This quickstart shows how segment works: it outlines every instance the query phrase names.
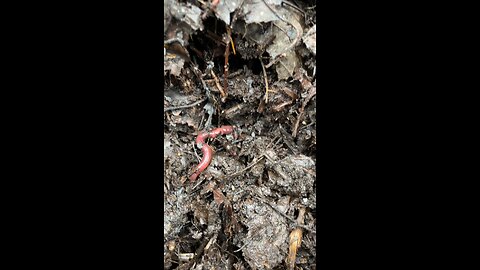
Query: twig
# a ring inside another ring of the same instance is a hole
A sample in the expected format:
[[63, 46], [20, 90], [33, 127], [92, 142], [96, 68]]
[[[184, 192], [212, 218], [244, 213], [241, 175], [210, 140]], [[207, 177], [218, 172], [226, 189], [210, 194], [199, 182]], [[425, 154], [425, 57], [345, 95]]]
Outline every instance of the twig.
[[304, 18], [306, 18], [306, 14], [303, 10], [292, 3], [288, 1], [283, 0], [282, 3], [282, 4], [286, 4], [286, 5], [291, 7], [297, 11], [298, 11], [304, 15]]
[[267, 146], [266, 149], [268, 149], [275, 140], [279, 138], [279, 136], [275, 136]]
[[260, 57], [259, 60], [261, 64], [264, 76], [265, 85], [266, 89], [265, 96], [265, 103], [268, 103], [268, 91], [269, 93], [268, 81], [265, 67], [262, 60], [261, 59]]
[[227, 94], [228, 84], [228, 77], [229, 65], [228, 61], [229, 61], [230, 48], [229, 44], [232, 40], [231, 35], [231, 28], [228, 26], [226, 26], [226, 30], [229, 40], [230, 41], [226, 43], [226, 46], [224, 55], [225, 59], [224, 64], [224, 85], [223, 89]]
[[204, 118], [204, 114], [202, 114], [202, 116], [197, 128], [197, 130], [201, 130], [201, 128]]
[[220, 92], [221, 96], [221, 101], [224, 102], [226, 101], [227, 94], [223, 89], [220, 84], [218, 77], [216, 75], [212, 69], [211, 71], [210, 71], [213, 78], [214, 78], [215, 84], [217, 88]]
[[182, 40], [178, 38], [172, 38], [164, 41], [164, 45], [172, 44], [172, 43], [176, 42], [181, 43], [179, 44], [183, 47], [185, 46], [185, 42]]
[[312, 97], [316, 95], [316, 87], [311, 86], [310, 90], [309, 88], [309, 93], [308, 95], [302, 104], [301, 108], [299, 110], [300, 112], [296, 121], [294, 127], [292, 134], [293, 138], [296, 138], [300, 121], [303, 116], [305, 107], [311, 99]]
[[289, 24], [289, 22], [280, 16], [265, 0], [262, 0], [264, 3], [276, 17], [288, 24]]
[[211, 114], [209, 110], [208, 115], [208, 117], [205, 124], [204, 128], [207, 129], [209, 129], [211, 125], [212, 117], [212, 112]]
[[303, 104], [301, 108], [299, 108], [299, 110], [300, 112], [297, 118], [293, 128], [292, 137], [295, 138], [296, 138], [297, 134], [300, 121], [303, 116], [304, 110]]
[[[274, 144], [273, 147], [274, 151], [276, 146], [277, 147], [282, 140], [283, 142], [283, 138], [281, 137], [280, 136]], [[278, 150], [277, 148], [276, 150]]]
[[265, 201], [261, 198], [259, 196], [255, 196], [259, 201], [269, 206], [278, 213], [293, 223], [295, 226], [300, 227], [306, 229], [306, 230], [316, 234], [316, 231], [302, 224], [299, 224], [296, 220], [285, 214], [277, 208], [269, 203]]
[[244, 71], [241, 69], [239, 70], [238, 70], [229, 74], [228, 77], [228, 78], [232, 78], [242, 73]]
[[197, 153], [196, 150], [195, 146], [195, 142], [192, 142], [193, 151], [195, 155], [197, 157], [197, 161], [198, 163], [201, 159]]
[[187, 108], [193, 107], [207, 100], [207, 98], [204, 98], [200, 100], [191, 104], [185, 105], [174, 107], [165, 108], [164, 111], [165, 112], [173, 110], [177, 110]]
[[234, 177], [239, 175], [252, 167], [261, 161], [265, 156], [264, 154], [260, 156], [257, 161], [252, 162], [252, 163], [243, 169], [233, 174], [228, 176], [229, 177]]
[[192, 63], [191, 64], [192, 70], [195, 75], [201, 82], [202, 86], [205, 91], [206, 95], [209, 100], [212, 100], [212, 98], [210, 94], [210, 90], [206, 84], [200, 71], [197, 66]]
[[261, 228], [254, 231], [250, 237], [250, 238], [243, 246], [238, 249], [232, 252], [235, 252], [233, 253], [241, 251], [243, 248], [254, 241], [253, 237], [257, 236], [262, 230], [261, 229]]
[[201, 180], [197, 181], [196, 185], [192, 187], [192, 190], [196, 190], [194, 189], [196, 188], [205, 180], [203, 179], [199, 179]]
[[287, 30], [284, 29], [279, 25], [274, 22], [273, 21], [273, 25], [274, 25], [278, 28], [286, 35], [289, 40], [290, 41], [291, 41], [290, 36], [289, 38]]
[[294, 154], [298, 154], [298, 151], [294, 144], [292, 137], [292, 135], [291, 135], [285, 131], [281, 125], [280, 123], [279, 125], [279, 129], [280, 131], [284, 137], [284, 141], [287, 146]]
[[209, 241], [212, 236], [213, 235], [210, 235], [205, 238], [204, 239], [200, 245], [195, 251], [194, 256], [189, 262], [182, 265], [177, 268], [178, 269], [186, 270], [193, 266], [193, 265], [196, 261], [200, 259], [203, 254], [205, 248]]
[[301, 130], [305, 129], [313, 125], [314, 124], [316, 123], [314, 122], [312, 122], [306, 125], [299, 129]]
[[239, 103], [241, 104], [238, 104], [223, 111], [222, 110], [222, 114], [224, 114], [227, 118], [230, 115], [235, 113], [239, 111], [243, 108], [245, 107], [244, 103]]
[[281, 111], [287, 106], [292, 104], [293, 102], [293, 100], [289, 100], [287, 101], [286, 101], [277, 105], [275, 105], [272, 109], [272, 111], [276, 112], [280, 112]]

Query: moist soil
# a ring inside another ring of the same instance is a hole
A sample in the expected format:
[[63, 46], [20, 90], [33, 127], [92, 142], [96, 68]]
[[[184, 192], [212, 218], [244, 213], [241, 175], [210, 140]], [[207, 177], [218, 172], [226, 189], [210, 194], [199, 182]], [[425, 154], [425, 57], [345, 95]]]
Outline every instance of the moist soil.
[[[164, 77], [164, 269], [316, 269], [316, 94], [315, 53], [306, 35], [315, 25], [316, 3], [307, 1], [292, 2], [303, 14], [281, 1], [267, 1], [278, 10], [298, 14], [303, 36], [291, 47], [296, 60], [289, 61], [288, 53], [273, 56], [269, 51], [277, 38], [280, 20], [248, 23], [248, 16], [234, 9], [230, 14], [231, 25], [218, 18], [224, 13], [216, 12], [212, 5], [215, 1], [166, 1], [166, 25], [163, 38], [169, 41], [165, 44]], [[211, 163], [194, 182], [188, 178], [204, 155], [194, 142], [197, 135], [225, 125], [234, 126], [235, 134], [220, 135], [205, 141], [214, 151]], [[264, 44], [255, 42], [255, 35], [269, 32], [271, 36]], [[295, 41], [295, 37], [285, 39], [284, 49]], [[185, 16], [175, 15], [175, 9], [184, 10]], [[267, 63], [278, 58], [283, 58], [273, 65], [266, 67]], [[297, 29], [293, 23], [286, 31]], [[288, 66], [293, 62], [294, 68], [290, 73]], [[279, 40], [276, 45], [284, 45]]]

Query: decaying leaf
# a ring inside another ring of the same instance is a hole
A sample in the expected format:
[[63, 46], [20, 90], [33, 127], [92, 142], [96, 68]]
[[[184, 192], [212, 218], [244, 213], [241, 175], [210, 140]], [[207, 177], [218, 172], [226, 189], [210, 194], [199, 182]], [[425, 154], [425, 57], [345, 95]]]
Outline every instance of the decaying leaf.
[[296, 68], [300, 66], [300, 61], [296, 53], [294, 51], [292, 52], [286, 53], [286, 56], [282, 58], [276, 66], [275, 69], [277, 73], [278, 77], [279, 80], [283, 80], [287, 79], [292, 76]]
[[217, 188], [215, 188], [214, 190], [213, 188], [213, 193], [215, 202], [219, 205], [220, 205], [225, 201], [225, 197], [221, 191]]
[[190, 3], [185, 3], [178, 2], [174, 5], [171, 5], [170, 10], [171, 15], [180, 21], [184, 22], [188, 25], [194, 30], [203, 30], [203, 24], [201, 19], [201, 15], [202, 11], [199, 7], [195, 6]]
[[300, 60], [295, 51], [295, 43], [300, 40], [301, 35], [303, 35], [303, 29], [300, 23], [300, 16], [296, 14], [283, 9], [282, 12], [288, 23], [282, 20], [275, 21], [273, 31], [275, 38], [272, 43], [267, 49], [267, 51], [272, 59], [279, 57], [281, 57], [279, 61], [276, 65], [276, 71], [280, 81], [292, 76], [296, 68], [300, 66]]
[[303, 41], [307, 48], [315, 55], [316, 55], [316, 25], [314, 25], [314, 26], [310, 28], [304, 36], [303, 39]]
[[276, 12], [280, 12], [281, 0], [246, 0], [242, 7], [242, 12], [245, 16], [245, 23], [264, 23], [280, 19], [278, 17], [271, 9], [275, 10]]
[[[316, 150], [315, 115], [316, 74], [314, 57], [316, 50], [315, 2], [275, 0], [212, 0], [195, 1], [165, 0], [164, 5], [164, 139], [164, 213], [164, 269], [272, 269], [315, 269], [315, 232], [309, 229], [316, 223], [315, 166], [314, 154]], [[199, 133], [210, 131], [223, 125], [235, 126], [236, 136], [222, 136], [209, 142], [215, 152], [203, 178], [194, 183], [189, 182], [188, 178], [205, 156], [194, 144]], [[308, 208], [308, 227], [300, 219], [303, 208]], [[265, 94], [267, 82], [269, 100], [265, 104]], [[229, 92], [225, 103], [219, 101], [226, 97], [222, 90]], [[299, 217], [296, 222], [292, 218], [299, 209]]]
[[215, 14], [217, 18], [218, 18], [222, 20], [228, 25], [230, 25], [231, 18], [230, 15], [232, 13], [241, 5], [243, 1], [247, 1], [245, 0], [230, 0], [228, 1], [220, 1], [220, 2], [216, 8]]
[[175, 76], [179, 76], [183, 67], [185, 62], [186, 61], [179, 57], [176, 57], [173, 59], [166, 57], [165, 56], [164, 65], [164, 74], [166, 71], [170, 71], [170, 74]]
[[170, 8], [171, 4], [171, 0], [164, 0], [164, 34], [165, 34], [167, 30], [171, 20]]

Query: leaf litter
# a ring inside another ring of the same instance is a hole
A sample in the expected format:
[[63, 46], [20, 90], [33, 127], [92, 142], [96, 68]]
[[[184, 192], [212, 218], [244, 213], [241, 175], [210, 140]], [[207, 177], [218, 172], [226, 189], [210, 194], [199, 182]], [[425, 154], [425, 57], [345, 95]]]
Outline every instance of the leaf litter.
[[[250, 0], [214, 1], [166, 0], [164, 6], [164, 183], [164, 269], [316, 269], [315, 234], [316, 214], [316, 125], [315, 114], [316, 85], [315, 72], [316, 38], [315, 1]], [[234, 125], [238, 136], [220, 136], [207, 140], [213, 151], [213, 160], [193, 184], [187, 180], [189, 172], [197, 165], [203, 154], [194, 145], [195, 136], [203, 131], [207, 131], [223, 125]]]

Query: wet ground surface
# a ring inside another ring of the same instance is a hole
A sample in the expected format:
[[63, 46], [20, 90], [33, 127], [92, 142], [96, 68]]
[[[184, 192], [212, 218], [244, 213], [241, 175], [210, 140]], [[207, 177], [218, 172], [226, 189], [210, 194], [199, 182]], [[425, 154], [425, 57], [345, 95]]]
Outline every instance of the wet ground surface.
[[[315, 3], [305, 1], [287, 2], [296, 7], [291, 7], [283, 1], [179, 1], [165, 1], [166, 9], [165, 46], [164, 127], [164, 269], [315, 269], [316, 253], [316, 129], [315, 30]], [[234, 126], [234, 133], [207, 138], [205, 142], [213, 149], [212, 161], [194, 182], [188, 179], [203, 157], [202, 149], [195, 144], [196, 135], [225, 125]]]

